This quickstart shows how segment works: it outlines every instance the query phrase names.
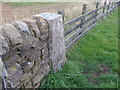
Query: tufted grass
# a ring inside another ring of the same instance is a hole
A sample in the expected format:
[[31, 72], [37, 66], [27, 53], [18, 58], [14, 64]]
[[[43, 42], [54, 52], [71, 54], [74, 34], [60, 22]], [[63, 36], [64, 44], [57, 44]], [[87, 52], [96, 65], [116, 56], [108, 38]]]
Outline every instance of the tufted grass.
[[116, 9], [116, 11], [103, 20], [99, 21], [96, 27], [90, 31], [70, 49], [67, 53], [67, 61], [63, 69], [63, 70], [60, 71], [56, 73], [52, 73], [52, 72], [44, 79], [43, 79], [40, 87], [38, 88], [117, 88], [118, 86], [118, 12]]

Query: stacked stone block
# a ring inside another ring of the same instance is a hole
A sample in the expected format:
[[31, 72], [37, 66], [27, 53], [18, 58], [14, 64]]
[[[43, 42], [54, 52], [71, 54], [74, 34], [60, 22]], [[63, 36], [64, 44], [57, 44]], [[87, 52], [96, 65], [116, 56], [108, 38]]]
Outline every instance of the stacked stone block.
[[[2, 60], [5, 65], [6, 71], [7, 69], [9, 81], [11, 81], [13, 85], [13, 88], [36, 88], [40, 84], [40, 80], [46, 75], [49, 73], [50, 69], [49, 65], [48, 64], [49, 60], [48, 51], [48, 26], [47, 22], [38, 20], [40, 21], [38, 23], [36, 19], [33, 20], [29, 20], [27, 19], [23, 21], [17, 21], [12, 24], [6, 24], [2, 26], [0, 30], [1, 32], [0, 38], [2, 42], [1, 41], [2, 49], [0, 55], [2, 56]], [[41, 25], [38, 27], [39, 23]]]
[[[12, 86], [12, 88], [23, 88], [21, 89], [30, 88], [36, 88], [40, 85], [40, 81], [52, 70], [55, 72], [61, 69], [66, 61], [65, 52], [64, 32], [63, 25], [62, 16], [57, 14], [43, 13], [42, 14], [34, 15], [33, 19], [25, 19], [22, 21], [17, 21], [11, 24], [6, 24], [1, 27], [0, 28], [0, 60], [3, 65], [4, 62], [5, 67], [5, 71], [7, 71], [7, 79], [6, 83], [8, 88]], [[0, 75], [1, 73], [2, 71], [0, 71]], [[3, 85], [0, 85], [1, 88], [2, 86]]]

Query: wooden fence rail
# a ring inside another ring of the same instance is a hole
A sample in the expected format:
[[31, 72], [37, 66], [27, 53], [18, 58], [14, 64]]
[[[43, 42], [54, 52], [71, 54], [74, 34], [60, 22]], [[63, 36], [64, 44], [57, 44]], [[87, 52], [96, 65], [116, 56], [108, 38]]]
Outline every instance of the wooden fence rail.
[[[96, 9], [92, 11], [86, 13], [87, 5], [88, 4], [84, 4], [83, 7], [82, 15], [75, 18], [65, 23], [64, 24], [64, 28], [68, 27], [64, 34], [65, 38], [66, 49], [68, 49], [73, 45], [75, 45], [73, 44], [85, 35], [85, 34], [95, 26], [96, 26], [96, 21], [100, 19], [103, 19], [105, 16], [114, 11], [114, 9], [118, 7], [120, 4], [120, 2], [109, 2], [109, 4], [105, 4], [107, 3], [105, 1], [104, 6], [100, 7], [99, 6], [99, 2], [97, 2], [96, 5]], [[64, 14], [65, 16], [64, 10], [61, 10], [61, 13], [59, 10], [59, 14], [63, 15], [63, 21], [64, 19]], [[103, 12], [98, 12], [101, 10]], [[73, 27], [70, 27], [71, 26]]]

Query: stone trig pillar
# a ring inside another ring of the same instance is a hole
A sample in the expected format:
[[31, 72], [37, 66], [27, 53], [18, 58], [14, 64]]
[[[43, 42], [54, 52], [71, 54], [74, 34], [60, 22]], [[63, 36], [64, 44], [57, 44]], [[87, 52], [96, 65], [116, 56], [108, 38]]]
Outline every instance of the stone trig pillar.
[[66, 56], [65, 53], [66, 53], [65, 49], [64, 34], [64, 30], [63, 25], [62, 16], [58, 14], [44, 13], [40, 13], [42, 14], [35, 15], [34, 17], [43, 19], [48, 23], [49, 33], [49, 51], [50, 61], [50, 65], [54, 72], [55, 72], [61, 69], [63, 66], [66, 60]]

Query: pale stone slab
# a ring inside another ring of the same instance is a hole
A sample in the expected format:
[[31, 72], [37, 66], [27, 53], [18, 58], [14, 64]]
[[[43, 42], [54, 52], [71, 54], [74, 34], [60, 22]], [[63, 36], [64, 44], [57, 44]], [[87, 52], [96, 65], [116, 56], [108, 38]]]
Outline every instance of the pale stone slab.
[[9, 51], [9, 47], [7, 42], [1, 34], [0, 36], [0, 56], [4, 55], [5, 54]]
[[3, 24], [2, 30], [4, 34], [5, 32], [5, 36], [8, 37], [12, 45], [17, 45], [22, 43], [22, 39], [21, 35], [15, 27], [11, 24], [5, 24], [4, 26]]
[[49, 51], [51, 63], [51, 66], [54, 71], [56, 71], [60, 70], [63, 66], [66, 60], [65, 49], [64, 35], [64, 31], [62, 19], [62, 16], [58, 14], [44, 13], [36, 15], [34, 17], [38, 18], [42, 17], [41, 18], [46, 20], [48, 22], [49, 30]]
[[29, 28], [26, 23], [25, 23], [21, 21], [17, 21], [12, 24], [22, 32], [30, 34], [28, 33], [30, 33]]

